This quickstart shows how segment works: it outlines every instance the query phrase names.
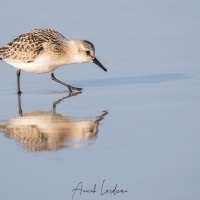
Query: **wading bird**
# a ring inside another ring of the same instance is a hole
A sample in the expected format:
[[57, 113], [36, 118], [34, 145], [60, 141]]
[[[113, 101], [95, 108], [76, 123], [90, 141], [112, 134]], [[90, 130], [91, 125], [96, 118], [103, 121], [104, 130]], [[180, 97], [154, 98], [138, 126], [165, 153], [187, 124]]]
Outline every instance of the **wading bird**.
[[70, 93], [74, 90], [81, 91], [81, 88], [74, 87], [59, 80], [54, 76], [54, 70], [64, 65], [69, 64], [78, 63], [93, 62], [105, 71], [108, 70], [99, 62], [95, 56], [95, 49], [93, 44], [88, 41], [84, 40], [68, 40], [61, 34], [54, 30], [48, 29], [36, 29], [21, 35], [17, 38], [3, 47], [0, 48], [0, 60], [4, 60], [4, 61], [18, 69], [17, 72], [17, 81], [18, 93], [21, 94], [20, 85], [20, 78], [21, 70], [32, 73], [46, 73], [51, 72], [51, 79], [65, 86], [69, 89]]

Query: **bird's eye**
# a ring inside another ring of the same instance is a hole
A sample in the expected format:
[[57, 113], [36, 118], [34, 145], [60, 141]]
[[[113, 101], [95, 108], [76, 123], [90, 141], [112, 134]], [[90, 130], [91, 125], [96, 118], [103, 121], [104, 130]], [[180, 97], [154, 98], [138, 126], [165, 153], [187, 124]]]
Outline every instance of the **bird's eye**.
[[90, 55], [90, 51], [86, 51], [86, 54], [89, 55]]

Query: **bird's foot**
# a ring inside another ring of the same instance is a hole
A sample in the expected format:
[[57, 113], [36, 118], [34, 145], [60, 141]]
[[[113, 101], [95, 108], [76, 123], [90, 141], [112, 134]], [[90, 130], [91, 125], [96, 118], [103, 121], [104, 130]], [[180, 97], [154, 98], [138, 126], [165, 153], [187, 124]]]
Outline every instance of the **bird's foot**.
[[17, 93], [19, 95], [23, 94], [22, 93], [21, 90], [18, 90]]
[[69, 88], [70, 92], [74, 91], [72, 90], [81, 91], [82, 89], [83, 88], [70, 87]]

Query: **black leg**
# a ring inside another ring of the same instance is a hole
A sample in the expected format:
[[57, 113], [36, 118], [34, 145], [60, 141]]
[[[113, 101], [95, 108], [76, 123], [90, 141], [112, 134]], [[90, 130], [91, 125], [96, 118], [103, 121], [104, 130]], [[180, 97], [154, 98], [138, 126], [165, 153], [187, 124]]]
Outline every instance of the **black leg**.
[[17, 70], [16, 74], [17, 76], [17, 91], [18, 89], [17, 93], [20, 94], [21, 94], [20, 85], [20, 78], [21, 70]]
[[71, 97], [75, 96], [82, 93], [83, 92], [76, 92], [72, 93], [69, 93], [69, 95], [62, 98], [58, 100], [53, 103], [53, 112], [56, 112], [56, 106], [64, 100]]
[[81, 88], [77, 88], [65, 83], [61, 81], [56, 78], [55, 79], [54, 72], [51, 72], [51, 78], [52, 80], [57, 82], [65, 86], [66, 86], [69, 90], [71, 94], [72, 90], [80, 91], [83, 89]]
[[21, 95], [22, 94], [18, 93], [18, 112], [19, 116], [23, 116], [21, 105]]

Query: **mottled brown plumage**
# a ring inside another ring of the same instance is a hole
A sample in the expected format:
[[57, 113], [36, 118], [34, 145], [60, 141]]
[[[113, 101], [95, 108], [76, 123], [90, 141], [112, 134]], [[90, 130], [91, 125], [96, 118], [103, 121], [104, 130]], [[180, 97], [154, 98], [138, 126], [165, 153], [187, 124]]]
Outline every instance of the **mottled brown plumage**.
[[56, 31], [49, 29], [36, 29], [32, 31], [21, 35], [5, 46], [1, 48], [0, 49], [0, 54], [2, 59], [6, 59], [15, 60], [26, 62], [33, 62], [36, 57], [43, 52], [45, 43], [50, 43], [52, 44], [51, 49], [55, 54], [61, 54], [64, 50], [63, 45], [63, 41], [67, 40], [65, 37]]

